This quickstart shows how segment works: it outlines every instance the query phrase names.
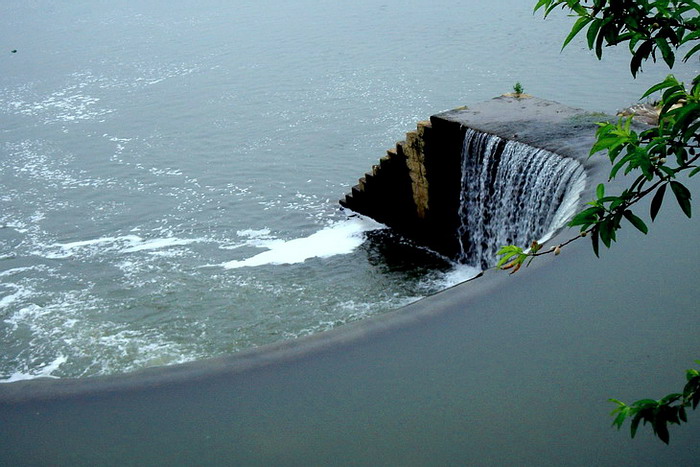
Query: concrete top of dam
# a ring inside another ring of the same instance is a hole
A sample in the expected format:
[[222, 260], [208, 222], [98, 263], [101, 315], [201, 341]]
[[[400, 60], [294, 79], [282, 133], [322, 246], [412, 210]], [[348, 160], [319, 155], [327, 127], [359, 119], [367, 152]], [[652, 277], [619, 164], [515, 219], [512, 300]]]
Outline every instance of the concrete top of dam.
[[595, 130], [597, 122], [610, 120], [616, 117], [605, 114], [571, 107], [553, 101], [530, 96], [526, 97], [500, 96], [487, 101], [439, 113], [433, 116], [431, 121], [442, 120], [455, 123], [498, 136], [504, 139], [519, 141], [528, 145], [548, 150], [563, 156], [576, 159], [590, 170], [596, 165], [588, 158], [590, 149], [595, 141]]

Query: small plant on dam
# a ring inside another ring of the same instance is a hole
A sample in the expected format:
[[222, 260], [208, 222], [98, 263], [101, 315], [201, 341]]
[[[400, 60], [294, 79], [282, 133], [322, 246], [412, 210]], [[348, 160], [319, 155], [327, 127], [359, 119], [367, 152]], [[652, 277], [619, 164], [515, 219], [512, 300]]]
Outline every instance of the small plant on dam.
[[[608, 194], [603, 183], [597, 187], [595, 198], [569, 222], [569, 226], [579, 228], [579, 234], [564, 243], [544, 249], [535, 242], [528, 250], [511, 245], [502, 247], [498, 253], [500, 257], [497, 267], [517, 271], [526, 260], [545, 254], [559, 254], [562, 248], [578, 238], [589, 237], [595, 254], [599, 255], [601, 242], [608, 249], [616, 240], [616, 233], [626, 222], [646, 234], [649, 228], [634, 210], [641, 199], [651, 197], [649, 217], [653, 223], [666, 199], [672, 196], [687, 217], [691, 216], [691, 193], [681, 180], [681, 176], [693, 177], [699, 173], [700, 143], [700, 75], [695, 77], [689, 87], [672, 75], [650, 87], [640, 98], [644, 99], [660, 92], [658, 124], [642, 131], [636, 131], [632, 126], [632, 117], [622, 117], [616, 122], [601, 122], [596, 133], [597, 140], [589, 154], [605, 153], [611, 162], [610, 180], [621, 174], [633, 176], [631, 184], [619, 194]], [[604, 47], [626, 44], [631, 52], [630, 69], [633, 78], [642, 70], [642, 65], [648, 60], [665, 62], [669, 69], [674, 67], [680, 47], [687, 51], [680, 58], [685, 62], [700, 53], [700, 3], [693, 1], [647, 0], [538, 0], [534, 11], [543, 11], [545, 17], [558, 7], [570, 11], [577, 19], [563, 44], [564, 48], [580, 33], [585, 30], [587, 45], [601, 60]], [[621, 427], [627, 418], [631, 418], [631, 435], [635, 436], [640, 422], [650, 424], [655, 435], [665, 443], [669, 442], [668, 425], [686, 422], [686, 407], [696, 408], [700, 399], [700, 377], [697, 370], [688, 370], [687, 383], [682, 393], [670, 394], [660, 400], [644, 399], [629, 405], [616, 400], [614, 426]]]
[[516, 82], [514, 86], [513, 87], [514, 94], [517, 96], [519, 96], [524, 93], [524, 89], [520, 82]]

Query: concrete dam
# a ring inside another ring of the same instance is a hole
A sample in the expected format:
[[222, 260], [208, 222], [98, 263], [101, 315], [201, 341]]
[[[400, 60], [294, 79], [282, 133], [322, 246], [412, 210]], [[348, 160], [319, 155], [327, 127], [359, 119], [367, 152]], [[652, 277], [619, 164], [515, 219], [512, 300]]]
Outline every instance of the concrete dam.
[[379, 161], [340, 202], [342, 206], [386, 224], [399, 233], [455, 261], [483, 269], [495, 265], [497, 248], [508, 243], [526, 248], [533, 241], [543, 242], [563, 227], [589, 196], [583, 193], [599, 178], [599, 172], [587, 158], [593, 142], [596, 122], [604, 117], [600, 114], [593, 114], [539, 98], [502, 96], [476, 105], [443, 112], [423, 121]]

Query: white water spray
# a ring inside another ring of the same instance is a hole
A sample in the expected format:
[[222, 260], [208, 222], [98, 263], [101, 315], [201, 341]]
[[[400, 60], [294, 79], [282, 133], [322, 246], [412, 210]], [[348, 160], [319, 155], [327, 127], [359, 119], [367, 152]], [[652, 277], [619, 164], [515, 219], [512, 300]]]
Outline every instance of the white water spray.
[[515, 141], [508, 141], [493, 135], [476, 131], [468, 128], [465, 135], [462, 156], [462, 171], [461, 194], [459, 213], [461, 221], [458, 232], [461, 249], [460, 262], [484, 269], [496, 264], [496, 253], [501, 246], [511, 244], [527, 248], [533, 240], [544, 242], [574, 214], [580, 194], [585, 186], [586, 177], [582, 166], [578, 161]]

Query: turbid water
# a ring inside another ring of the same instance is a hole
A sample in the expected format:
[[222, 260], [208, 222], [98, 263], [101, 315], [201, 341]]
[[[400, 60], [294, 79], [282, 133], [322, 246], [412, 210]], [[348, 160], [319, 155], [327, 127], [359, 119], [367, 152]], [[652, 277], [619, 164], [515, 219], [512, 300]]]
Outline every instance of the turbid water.
[[[242, 2], [64, 2], [6, 1], [0, 7], [0, 132], [0, 380], [9, 381], [39, 376], [78, 377], [126, 372], [145, 367], [200, 359], [317, 332], [391, 310], [448, 286], [473, 273], [395, 238], [375, 224], [340, 211], [336, 202], [363, 172], [420, 120], [434, 113], [506, 92], [519, 80], [528, 92], [576, 106], [611, 112], [632, 102], [662, 73], [651, 65], [636, 83], [628, 75], [625, 51], [612, 51], [601, 64], [578, 42], [560, 54], [559, 49], [571, 21], [562, 15], [546, 20], [532, 15], [530, 2], [515, 0], [477, 3], [468, 1], [407, 2], [362, 0], [345, 4], [317, 0]], [[678, 71], [683, 78], [694, 72], [694, 64]]]

